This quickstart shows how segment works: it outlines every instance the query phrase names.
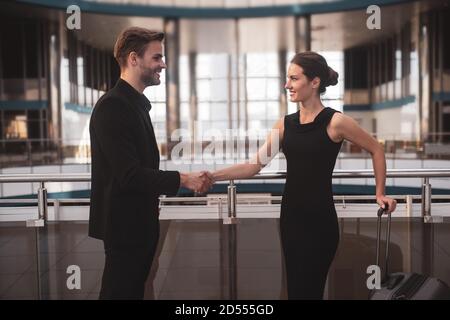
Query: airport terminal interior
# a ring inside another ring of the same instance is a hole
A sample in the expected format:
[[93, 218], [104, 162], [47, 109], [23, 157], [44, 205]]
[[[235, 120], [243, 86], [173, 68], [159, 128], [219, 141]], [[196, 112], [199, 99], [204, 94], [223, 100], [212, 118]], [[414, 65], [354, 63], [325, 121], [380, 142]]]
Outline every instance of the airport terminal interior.
[[[398, 200], [397, 210], [393, 213], [389, 249], [389, 272], [413, 272], [437, 278], [450, 285], [450, 36], [450, 0], [383, 0], [375, 1], [323, 0], [74, 0], [69, 8], [66, 1], [38, 0], [0, 2], [0, 300], [96, 300], [99, 296], [105, 259], [103, 242], [88, 236], [91, 160], [89, 122], [94, 105], [119, 79], [120, 69], [113, 55], [114, 44], [119, 33], [127, 27], [137, 26], [165, 32], [164, 57], [167, 68], [161, 75], [161, 85], [147, 87], [143, 92], [152, 105], [150, 114], [161, 158], [160, 169], [187, 172], [221, 169], [251, 159], [277, 120], [298, 110], [298, 104], [290, 102], [285, 86], [289, 64], [295, 54], [304, 51], [318, 51], [339, 75], [337, 86], [328, 87], [321, 99], [324, 105], [350, 116], [383, 146], [387, 165], [386, 194]], [[242, 299], [287, 300], [287, 282], [280, 237], [280, 209], [285, 182], [286, 160], [281, 151], [255, 178], [218, 182], [205, 194], [196, 194], [182, 187], [174, 197], [160, 196], [160, 232], [157, 250], [146, 285], [144, 298], [150, 300], [238, 300]], [[324, 300], [366, 300], [369, 296], [367, 267], [375, 264], [377, 229], [377, 208], [371, 155], [356, 144], [344, 140], [337, 159], [333, 176], [333, 196], [339, 224], [340, 242], [325, 285]], [[79, 287], [69, 286], [69, 277], [78, 268], [81, 276]], [[381, 248], [384, 255], [387, 218], [383, 218]]]

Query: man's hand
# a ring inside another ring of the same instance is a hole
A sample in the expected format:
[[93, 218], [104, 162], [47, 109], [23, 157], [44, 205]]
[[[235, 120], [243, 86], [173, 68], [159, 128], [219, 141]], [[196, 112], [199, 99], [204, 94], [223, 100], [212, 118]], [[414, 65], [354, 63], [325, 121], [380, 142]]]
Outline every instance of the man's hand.
[[189, 189], [197, 193], [204, 193], [208, 191], [211, 187], [214, 182], [212, 175], [206, 171], [201, 172], [185, 173], [180, 173], [180, 181], [181, 186]]

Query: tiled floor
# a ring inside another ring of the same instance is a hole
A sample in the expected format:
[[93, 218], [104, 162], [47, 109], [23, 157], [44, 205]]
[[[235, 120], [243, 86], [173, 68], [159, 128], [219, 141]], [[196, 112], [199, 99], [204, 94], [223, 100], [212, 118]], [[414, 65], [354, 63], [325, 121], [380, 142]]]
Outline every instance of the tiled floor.
[[[241, 219], [238, 225], [223, 225], [220, 221], [204, 220], [185, 220], [161, 221], [161, 237], [157, 254], [146, 288], [146, 299], [286, 299], [285, 280], [281, 252], [277, 219]], [[101, 241], [87, 237], [88, 222], [50, 222], [46, 228], [33, 229], [9, 223], [0, 224], [0, 299], [64, 299], [97, 299], [99, 293], [104, 261], [103, 245]], [[391, 255], [390, 271], [412, 271], [430, 274], [450, 283], [450, 219], [438, 224], [423, 224], [419, 219], [409, 220], [399, 218], [393, 220], [390, 251]], [[325, 299], [366, 299], [368, 294], [366, 267], [374, 263], [376, 227], [376, 219], [340, 219], [341, 242], [329, 274], [325, 295]], [[66, 271], [69, 265], [78, 265], [81, 270], [81, 289], [69, 290], [66, 284], [69, 275]], [[37, 235], [39, 239], [40, 287], [38, 291], [36, 248]]]

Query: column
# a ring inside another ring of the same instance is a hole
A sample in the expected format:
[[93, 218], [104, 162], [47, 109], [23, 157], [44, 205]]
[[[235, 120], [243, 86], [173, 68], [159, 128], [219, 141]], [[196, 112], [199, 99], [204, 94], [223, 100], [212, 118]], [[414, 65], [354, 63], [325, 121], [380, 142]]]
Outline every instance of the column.
[[432, 119], [431, 96], [430, 92], [431, 88], [430, 67], [429, 41], [429, 22], [427, 13], [423, 13], [420, 17], [418, 23], [417, 28], [413, 28], [413, 38], [415, 35], [417, 40], [418, 66], [418, 71], [419, 73], [416, 79], [412, 78], [412, 79], [417, 81], [419, 90], [417, 92], [420, 114], [420, 130], [422, 142], [430, 141], [434, 138], [430, 134], [430, 123]]
[[44, 62], [48, 77], [48, 84], [47, 88], [48, 92], [48, 131], [49, 139], [53, 141], [57, 148], [59, 153], [58, 158], [62, 161], [62, 112], [63, 104], [61, 100], [61, 85], [60, 74], [63, 45], [62, 36], [65, 32], [65, 23], [64, 19], [59, 23], [48, 23], [43, 34], [45, 39], [46, 49], [44, 53], [45, 62]]
[[286, 65], [287, 64], [286, 57], [287, 54], [286, 49], [280, 49], [278, 52], [278, 61], [280, 80], [279, 84], [280, 92], [279, 98], [280, 112], [279, 116], [282, 117], [287, 114], [287, 102], [286, 91], [284, 87], [285, 86], [287, 74]]
[[310, 15], [306, 15], [302, 16], [295, 16], [295, 48], [297, 53], [304, 51], [311, 51], [311, 19]]
[[179, 81], [179, 19], [167, 19], [164, 21], [165, 43], [165, 54], [167, 67], [166, 72], [166, 128], [167, 150], [167, 159], [171, 160], [171, 151], [176, 142], [172, 142], [170, 137], [174, 131], [180, 128], [180, 104]]
[[191, 51], [188, 56], [189, 70], [189, 84], [190, 88], [189, 101], [190, 119], [189, 126], [191, 138], [191, 150], [194, 151], [195, 149], [194, 147], [197, 139], [196, 134], [197, 129], [198, 113], [198, 101], [196, 81], [197, 76], [196, 69], [197, 53]]

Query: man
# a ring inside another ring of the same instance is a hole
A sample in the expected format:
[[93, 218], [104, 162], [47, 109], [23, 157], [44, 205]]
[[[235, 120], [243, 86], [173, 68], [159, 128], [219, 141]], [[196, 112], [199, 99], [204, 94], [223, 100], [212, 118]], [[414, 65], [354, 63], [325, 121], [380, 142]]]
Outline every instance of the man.
[[160, 73], [166, 66], [163, 60], [163, 33], [135, 27], [124, 30], [119, 36], [114, 47], [114, 55], [121, 69], [120, 78], [115, 86], [99, 99], [94, 108], [90, 123], [90, 130], [92, 165], [91, 205], [90, 209], [89, 236], [104, 240], [105, 254], [105, 264], [100, 295], [100, 299], [142, 299], [144, 295], [144, 287], [153, 259], [159, 236], [158, 199], [161, 194], [175, 195], [181, 185], [200, 193], [208, 190], [212, 182], [206, 173], [183, 174], [176, 171], [159, 171], [159, 152], [149, 113], [152, 106], [143, 94], [145, 87], [160, 84]]

